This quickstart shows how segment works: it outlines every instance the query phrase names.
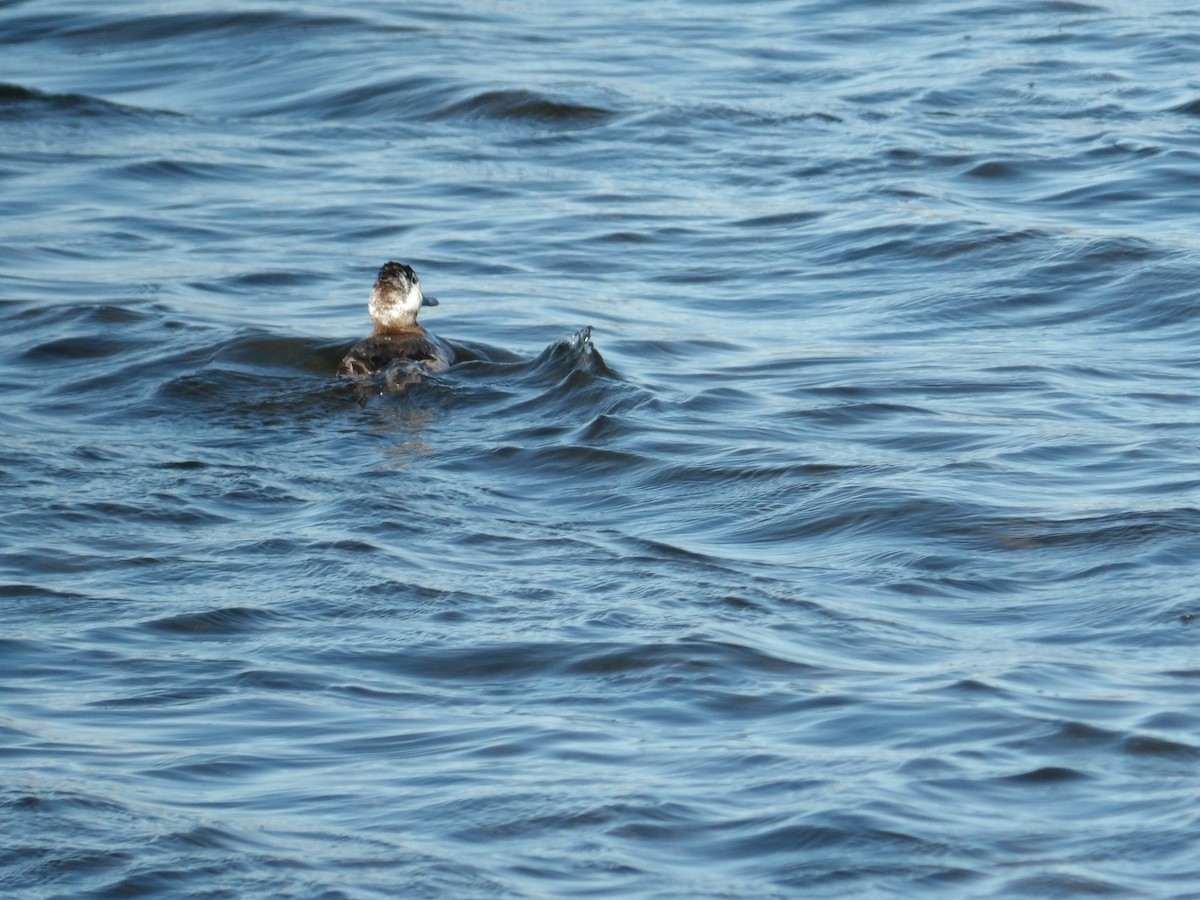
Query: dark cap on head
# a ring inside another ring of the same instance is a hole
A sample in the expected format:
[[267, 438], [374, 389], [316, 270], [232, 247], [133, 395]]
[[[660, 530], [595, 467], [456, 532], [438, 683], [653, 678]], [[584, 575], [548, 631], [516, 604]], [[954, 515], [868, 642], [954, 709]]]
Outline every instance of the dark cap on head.
[[384, 281], [391, 282], [407, 288], [409, 285], [420, 282], [412, 267], [405, 264], [389, 261], [381, 267], [377, 276], [377, 282]]

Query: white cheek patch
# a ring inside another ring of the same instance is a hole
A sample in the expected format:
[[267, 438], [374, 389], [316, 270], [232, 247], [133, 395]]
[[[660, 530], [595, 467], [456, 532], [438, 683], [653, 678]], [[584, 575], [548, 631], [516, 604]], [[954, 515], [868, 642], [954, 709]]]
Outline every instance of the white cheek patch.
[[369, 313], [376, 326], [387, 328], [400, 328], [410, 326], [414, 323], [423, 301], [423, 296], [419, 284], [412, 284], [410, 290], [401, 297], [396, 290], [373, 290], [368, 303]]

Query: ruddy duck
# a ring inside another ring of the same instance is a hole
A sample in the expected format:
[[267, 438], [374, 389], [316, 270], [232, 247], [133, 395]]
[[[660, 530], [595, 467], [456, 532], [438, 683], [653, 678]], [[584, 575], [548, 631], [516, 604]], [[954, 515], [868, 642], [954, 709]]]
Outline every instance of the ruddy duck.
[[423, 295], [417, 275], [409, 265], [389, 261], [380, 269], [369, 299], [369, 313], [374, 326], [372, 334], [354, 344], [343, 359], [337, 373], [339, 377], [366, 376], [383, 373], [391, 380], [414, 381], [426, 375], [442, 372], [454, 361], [454, 354], [449, 345], [430, 334], [415, 321], [422, 305], [433, 306], [439, 304], [435, 298]]

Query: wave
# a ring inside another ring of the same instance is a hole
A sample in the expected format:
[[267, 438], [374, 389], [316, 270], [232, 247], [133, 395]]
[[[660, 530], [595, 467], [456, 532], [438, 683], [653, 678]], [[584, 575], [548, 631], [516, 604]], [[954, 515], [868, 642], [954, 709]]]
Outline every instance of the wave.
[[120, 117], [139, 116], [151, 113], [165, 115], [173, 115], [168, 111], [131, 106], [80, 93], [51, 93], [13, 83], [0, 83], [0, 119], [67, 113], [73, 116], [100, 117]]
[[[126, 44], [145, 43], [155, 44], [166, 41], [197, 41], [213, 36], [238, 38], [252, 35], [260, 40], [270, 35], [279, 40], [289, 36], [300, 37], [317, 29], [345, 28], [359, 30], [367, 26], [361, 18], [347, 15], [316, 15], [293, 10], [281, 11], [260, 10], [194, 12], [176, 11], [141, 16], [115, 14], [93, 10], [66, 17], [60, 14], [24, 16], [7, 24], [9, 42], [18, 42], [56, 39], [84, 45], [100, 45], [109, 50]], [[408, 29], [371, 23], [370, 28], [401, 31]]]
[[464, 123], [479, 121], [561, 129], [582, 129], [608, 124], [618, 116], [617, 110], [564, 96], [525, 89], [475, 89], [440, 76], [414, 75], [373, 81], [350, 88], [321, 88], [292, 95], [282, 102], [269, 105], [260, 110], [263, 114], [286, 116], [314, 116], [324, 120], [363, 121], [373, 124], [389, 121]]
[[571, 127], [603, 124], [614, 118], [617, 112], [606, 108], [574, 102], [527, 90], [490, 90], [478, 93], [466, 99], [450, 104], [430, 117], [441, 119], [470, 118], [481, 117], [502, 121]]

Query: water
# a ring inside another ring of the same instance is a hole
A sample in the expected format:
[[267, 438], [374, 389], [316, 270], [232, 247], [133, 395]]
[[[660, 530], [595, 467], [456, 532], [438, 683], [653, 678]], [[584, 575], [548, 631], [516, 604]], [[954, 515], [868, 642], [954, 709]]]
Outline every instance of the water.
[[[236, 4], [0, 2], [0, 549], [0, 891], [8, 896], [372, 897], [1194, 895], [1200, 868], [1197, 552], [1200, 548], [1200, 427], [1197, 422], [1200, 13], [1174, 2], [640, 3]], [[344, 350], [367, 332], [366, 293], [385, 260], [410, 262], [442, 304], [422, 317], [465, 360], [442, 376], [400, 392], [365, 397], [332, 376]]]

